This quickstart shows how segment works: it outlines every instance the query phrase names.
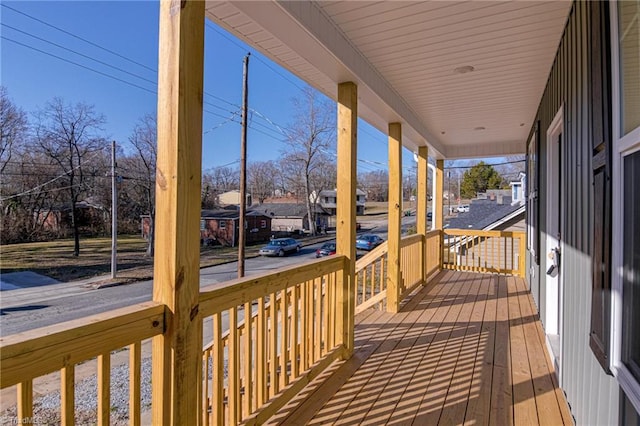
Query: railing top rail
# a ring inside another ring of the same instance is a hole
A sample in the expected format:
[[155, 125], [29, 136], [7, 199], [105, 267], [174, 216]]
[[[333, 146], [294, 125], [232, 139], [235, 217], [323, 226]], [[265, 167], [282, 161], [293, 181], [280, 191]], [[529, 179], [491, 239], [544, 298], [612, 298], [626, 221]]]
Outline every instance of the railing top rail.
[[212, 315], [242, 304], [268, 295], [296, 284], [344, 269], [346, 256], [335, 255], [319, 260], [311, 260], [307, 262], [278, 270], [274, 272], [259, 274], [211, 285], [202, 289], [200, 293], [199, 311], [204, 316]]
[[163, 333], [165, 326], [165, 305], [154, 302], [145, 302], [123, 308], [0, 338], [0, 362], [1, 368], [0, 387], [4, 388], [60, 369], [84, 361], [93, 357]]
[[385, 241], [377, 247], [356, 261], [355, 270], [356, 274], [369, 265], [374, 261], [385, 255], [388, 251], [388, 243], [389, 242]]
[[444, 229], [443, 231], [444, 235], [453, 236], [466, 236], [489, 237], [505, 237], [510, 238], [517, 237], [515, 238], [523, 237], [526, 233], [523, 231], [508, 231], [492, 230], [488, 231], [484, 230], [460, 229]]
[[440, 236], [441, 232], [441, 230], [439, 229], [435, 229], [426, 233], [426, 235], [425, 235], [427, 239], [438, 236]]
[[401, 238], [400, 247], [405, 247], [422, 241], [423, 235], [421, 234], [415, 234], [413, 235], [405, 236]]

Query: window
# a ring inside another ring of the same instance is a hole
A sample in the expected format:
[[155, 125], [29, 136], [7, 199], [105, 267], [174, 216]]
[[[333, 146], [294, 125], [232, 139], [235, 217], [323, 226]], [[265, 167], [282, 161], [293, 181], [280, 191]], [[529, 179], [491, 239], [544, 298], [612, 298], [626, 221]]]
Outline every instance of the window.
[[200, 230], [202, 231], [206, 229], [206, 222], [205, 220], [201, 220], [200, 223]]
[[226, 229], [226, 221], [224, 220], [220, 220], [219, 223], [219, 229]]
[[613, 151], [613, 225], [612, 288], [613, 292], [612, 335], [612, 369], [625, 396], [627, 414], [631, 412], [631, 408], [640, 413], [640, 317], [640, 233], [640, 24], [640, 0], [613, 2], [611, 9], [613, 79], [613, 132], [614, 136]]
[[621, 361], [637, 381], [640, 382], [640, 338], [640, 309], [640, 206], [638, 202], [640, 194], [640, 150], [625, 157], [623, 168], [623, 225], [624, 229], [622, 281], [623, 285], [622, 328], [622, 340]]

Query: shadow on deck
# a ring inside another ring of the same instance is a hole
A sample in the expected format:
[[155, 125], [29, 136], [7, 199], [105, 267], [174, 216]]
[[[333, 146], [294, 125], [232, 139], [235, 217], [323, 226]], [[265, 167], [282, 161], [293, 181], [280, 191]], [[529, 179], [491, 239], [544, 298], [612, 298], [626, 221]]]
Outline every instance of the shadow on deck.
[[443, 271], [426, 287], [422, 287], [406, 300], [399, 314], [368, 310], [356, 316], [356, 349], [353, 357], [345, 362], [337, 362], [313, 382], [270, 421], [276, 424], [416, 424], [420, 425], [449, 424], [533, 424], [548, 425], [569, 424], [573, 422], [545, 348], [543, 331], [524, 280], [516, 277], [449, 271]]

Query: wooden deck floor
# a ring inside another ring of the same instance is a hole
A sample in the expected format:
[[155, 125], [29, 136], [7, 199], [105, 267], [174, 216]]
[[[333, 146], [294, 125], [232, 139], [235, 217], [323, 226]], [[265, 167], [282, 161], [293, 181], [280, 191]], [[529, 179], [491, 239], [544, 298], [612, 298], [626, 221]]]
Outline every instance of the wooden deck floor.
[[397, 315], [371, 310], [358, 316], [356, 331], [356, 352], [350, 360], [337, 364], [305, 389], [292, 403], [272, 419], [273, 423], [325, 425], [399, 424], [432, 425], [484, 424], [499, 425], [550, 425], [573, 424], [562, 392], [558, 387], [544, 344], [543, 332], [529, 292], [521, 278], [450, 271], [443, 271], [430, 285], [422, 289], [409, 299]]

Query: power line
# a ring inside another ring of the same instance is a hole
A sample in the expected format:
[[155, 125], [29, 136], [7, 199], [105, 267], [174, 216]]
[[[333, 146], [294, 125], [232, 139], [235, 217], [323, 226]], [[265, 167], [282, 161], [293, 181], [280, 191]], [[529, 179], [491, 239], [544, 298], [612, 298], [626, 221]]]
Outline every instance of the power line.
[[[498, 166], [512, 164], [521, 163], [527, 161], [524, 159], [522, 160], [517, 160], [505, 162], [489, 164], [486, 163], [482, 165], [484, 166]], [[470, 169], [479, 165], [479, 163], [476, 164], [471, 166], [451, 166], [443, 168], [446, 170], [453, 169]]]
[[2, 6], [24, 16], [25, 16], [42, 24], [55, 29], [70, 36], [85, 42], [89, 44], [107, 52], [123, 59], [139, 66], [147, 69], [155, 73], [158, 71], [150, 67], [120, 54], [97, 44], [79, 36], [42, 20], [35, 17], [12, 7], [3, 2]]
[[25, 44], [9, 38], [2, 35], [1, 38], [24, 47], [38, 52], [58, 59], [63, 61], [80, 67], [93, 72], [112, 79], [126, 84], [140, 89], [153, 94], [157, 94], [157, 92], [143, 87], [136, 84], [105, 73], [84, 65], [78, 63], [61, 57], [56, 55], [39, 49]]
[[15, 31], [36, 39], [47, 43], [57, 47], [68, 51], [80, 56], [96, 62], [116, 70], [132, 76], [142, 80], [153, 84], [157, 84], [157, 82], [115, 66], [105, 62], [76, 51], [40, 37], [6, 24], [5, 23], [1, 23], [2, 26], [9, 28]]

